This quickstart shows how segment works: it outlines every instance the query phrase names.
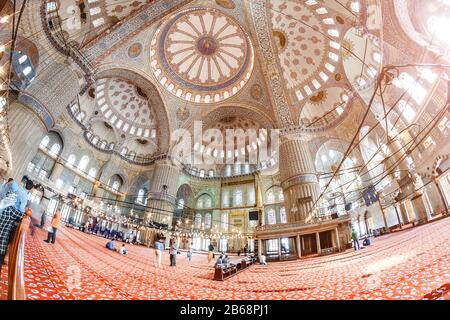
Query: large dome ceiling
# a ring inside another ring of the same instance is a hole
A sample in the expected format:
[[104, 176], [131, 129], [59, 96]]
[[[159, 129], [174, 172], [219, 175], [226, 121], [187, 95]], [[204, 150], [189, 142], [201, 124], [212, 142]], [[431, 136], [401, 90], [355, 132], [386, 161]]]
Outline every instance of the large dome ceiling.
[[101, 111], [110, 124], [121, 130], [122, 132], [139, 137], [152, 138], [156, 138], [156, 124], [154, 112], [148, 102], [148, 98], [142, 89], [127, 81], [119, 78], [105, 78], [97, 81], [96, 86], [96, 102]]
[[151, 47], [151, 63], [154, 74], [159, 81], [169, 92], [185, 100], [197, 103], [210, 103], [222, 101], [237, 93], [245, 84], [250, 77], [253, 66], [253, 49], [248, 36], [235, 19], [217, 10], [198, 8], [193, 8], [178, 13], [156, 31]]

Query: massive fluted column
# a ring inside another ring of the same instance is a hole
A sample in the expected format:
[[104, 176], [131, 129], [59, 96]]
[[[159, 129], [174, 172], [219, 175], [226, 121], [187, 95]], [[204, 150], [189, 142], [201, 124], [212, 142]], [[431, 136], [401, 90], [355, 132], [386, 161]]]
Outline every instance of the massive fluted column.
[[64, 169], [64, 165], [59, 162], [60, 160], [58, 159], [55, 163], [54, 168], [53, 168], [50, 176], [49, 177], [50, 180], [54, 182], [55, 182], [60, 178], [62, 173]]
[[11, 145], [12, 161], [12, 170], [10, 174], [13, 177], [18, 181], [25, 174], [28, 163], [32, 160], [36, 153], [42, 139], [48, 130], [42, 121], [31, 108], [25, 106], [19, 103], [15, 102], [8, 107], [8, 115], [9, 133]]
[[147, 215], [147, 221], [154, 221], [160, 223], [168, 224], [170, 229], [172, 222], [173, 214], [177, 189], [178, 179], [180, 173], [179, 168], [172, 164], [170, 160], [161, 160], [156, 163], [151, 184], [148, 201], [147, 204], [149, 212]]
[[283, 138], [281, 142], [279, 151], [280, 161], [280, 170], [281, 184], [285, 198], [285, 205], [288, 215], [289, 222], [309, 222], [313, 216], [312, 212], [314, 204], [318, 198], [320, 190], [319, 189], [318, 179], [316, 175], [313, 162], [308, 143], [304, 141]]

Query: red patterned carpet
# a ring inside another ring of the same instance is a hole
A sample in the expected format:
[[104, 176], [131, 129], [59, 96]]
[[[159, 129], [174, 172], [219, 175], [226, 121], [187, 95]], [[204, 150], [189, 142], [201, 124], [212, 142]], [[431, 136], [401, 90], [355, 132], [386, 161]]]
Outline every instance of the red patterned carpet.
[[[26, 247], [26, 284], [27, 298], [31, 300], [38, 299], [347, 299], [449, 299], [450, 267], [450, 220], [448, 218], [422, 226], [377, 238], [372, 246], [356, 252], [352, 250], [339, 254], [288, 262], [271, 263], [267, 266], [255, 266], [223, 282], [213, 281], [213, 264], [208, 265], [205, 255], [195, 254], [192, 263], [188, 263], [185, 253], [178, 255], [176, 267], [169, 267], [169, 254], [164, 252], [162, 268], [156, 269], [153, 265], [154, 250], [139, 246], [126, 245], [129, 253], [126, 257], [104, 249], [106, 239], [65, 228], [58, 231], [57, 243], [53, 245], [42, 242], [46, 235], [40, 229], [33, 238], [29, 236]], [[6, 283], [1, 281], [2, 299], [5, 298]]]

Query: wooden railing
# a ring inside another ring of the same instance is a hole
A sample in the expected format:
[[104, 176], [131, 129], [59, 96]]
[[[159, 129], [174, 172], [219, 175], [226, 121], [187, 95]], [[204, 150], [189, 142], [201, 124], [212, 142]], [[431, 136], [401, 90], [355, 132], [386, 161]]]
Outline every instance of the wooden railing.
[[13, 235], [12, 241], [10, 243], [8, 251], [9, 251], [8, 264], [8, 300], [25, 300], [26, 298], [25, 292], [24, 273], [24, 259], [25, 243], [27, 232], [29, 228], [30, 222], [30, 217], [26, 215], [18, 226], [16, 230]]

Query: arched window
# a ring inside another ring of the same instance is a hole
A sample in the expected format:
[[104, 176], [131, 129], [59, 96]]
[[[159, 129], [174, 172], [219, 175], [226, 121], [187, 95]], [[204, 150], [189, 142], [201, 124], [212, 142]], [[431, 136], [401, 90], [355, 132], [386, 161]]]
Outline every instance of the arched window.
[[200, 196], [200, 198], [198, 198], [197, 203], [197, 208], [199, 209], [203, 209], [203, 200]]
[[234, 199], [234, 206], [239, 206], [243, 204], [243, 197], [242, 190], [240, 189], [235, 189], [234, 194], [233, 201]]
[[241, 174], [241, 166], [239, 164], [235, 164], [234, 169], [234, 174], [237, 175]]
[[404, 100], [400, 100], [398, 104], [398, 105], [403, 117], [405, 118], [408, 123], [412, 123], [416, 115], [415, 109], [411, 106], [412, 105]]
[[210, 229], [212, 224], [212, 215], [209, 213], [208, 212], [205, 216], [205, 229]]
[[229, 194], [228, 190], [224, 190], [222, 194], [222, 206], [224, 207], [228, 207], [229, 205]]
[[211, 208], [212, 206], [212, 202], [211, 197], [207, 196], [206, 198], [205, 196], [204, 207], [205, 208]]
[[210, 169], [209, 172], [209, 177], [213, 177], [214, 175], [214, 170]]
[[225, 213], [222, 213], [221, 218], [221, 226], [222, 230], [226, 231], [227, 229], [228, 231], [229, 225], [229, 214], [227, 212], [223, 212]]
[[201, 227], [202, 219], [202, 217], [200, 213], [198, 213], [195, 215], [194, 222], [194, 227], [198, 229]]
[[116, 174], [112, 176], [109, 182], [109, 183], [111, 187], [114, 191], [119, 191], [119, 190], [123, 184], [123, 181], [121, 177], [117, 174]]
[[269, 225], [276, 224], [276, 220], [275, 211], [274, 209], [269, 209], [267, 213], [267, 220]]
[[197, 207], [198, 209], [202, 209], [211, 208], [212, 206], [212, 200], [210, 196], [206, 194], [204, 194], [200, 196], [197, 201]]
[[184, 199], [182, 198], [181, 197], [178, 201], [177, 205], [177, 209], [183, 209], [184, 207]]
[[120, 182], [118, 181], [114, 181], [112, 184], [112, 189], [116, 191], [118, 191], [120, 187]]
[[244, 169], [244, 173], [246, 174], [250, 173], [250, 165], [249, 164], [245, 164]]
[[255, 203], [255, 189], [252, 187], [248, 189], [248, 205], [251, 205]]
[[88, 156], [86, 155], [84, 155], [81, 159], [78, 165], [78, 169], [82, 171], [84, 171], [86, 168], [90, 160]]
[[279, 214], [280, 216], [280, 223], [287, 223], [287, 219], [285, 207], [281, 207], [280, 210]]
[[56, 143], [54, 143], [51, 148], [50, 151], [52, 154], [57, 155], [58, 155], [61, 149], [61, 148], [60, 144]]
[[206, 170], [202, 169], [201, 168], [199, 176], [201, 177], [205, 177], [205, 171]]
[[120, 154], [120, 155], [125, 156], [127, 153], [128, 151], [129, 150], [125, 147], [121, 149]]
[[231, 165], [227, 165], [226, 170], [226, 176], [231, 176], [232, 174], [232, 169]]
[[284, 194], [282, 190], [280, 190], [279, 196], [279, 200], [280, 202], [284, 202]]
[[409, 74], [405, 72], [402, 72], [399, 76], [398, 78], [394, 79], [393, 83], [394, 85], [407, 91], [413, 99], [417, 104], [421, 104], [424, 100], [427, 94], [427, 90], [421, 85]]
[[140, 189], [139, 189], [137, 197], [136, 202], [140, 204], [145, 204], [145, 200], [146, 200], [145, 198], [146, 190], [142, 188]]
[[270, 204], [275, 202], [275, 197], [273, 191], [269, 191], [267, 194], [267, 203]]
[[74, 165], [74, 164], [76, 160], [76, 156], [74, 154], [70, 154], [72, 155], [69, 155], [68, 160], [67, 159], [68, 164], [73, 165]]
[[50, 137], [49, 136], [45, 136], [42, 140], [40, 144], [41, 149], [42, 148], [46, 148], [49, 143], [50, 139]]
[[97, 173], [97, 169], [95, 168], [90, 168], [89, 172], [88, 173], [89, 176], [93, 178], [95, 178]]

